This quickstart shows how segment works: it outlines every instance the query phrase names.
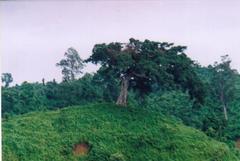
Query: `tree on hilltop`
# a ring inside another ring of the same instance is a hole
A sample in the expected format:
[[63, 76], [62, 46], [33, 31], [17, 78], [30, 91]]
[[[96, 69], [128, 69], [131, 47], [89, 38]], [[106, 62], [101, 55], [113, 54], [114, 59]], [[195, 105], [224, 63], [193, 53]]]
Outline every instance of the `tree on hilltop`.
[[92, 51], [92, 55], [85, 61], [101, 65], [99, 71], [104, 74], [117, 79], [120, 81], [120, 93], [116, 102], [117, 104], [125, 106], [127, 105], [127, 99], [129, 87], [139, 91], [140, 93], [145, 94], [153, 90], [156, 86], [159, 88], [169, 88], [178, 87], [189, 91], [190, 95], [200, 101], [203, 101], [203, 90], [201, 90], [201, 83], [193, 69], [194, 63], [191, 59], [187, 57], [184, 51], [187, 48], [184, 46], [174, 46], [173, 43], [169, 43], [163, 42], [163, 43], [146, 40], [142, 42], [138, 40], [131, 38], [128, 43], [113, 42], [109, 44], [96, 44]]

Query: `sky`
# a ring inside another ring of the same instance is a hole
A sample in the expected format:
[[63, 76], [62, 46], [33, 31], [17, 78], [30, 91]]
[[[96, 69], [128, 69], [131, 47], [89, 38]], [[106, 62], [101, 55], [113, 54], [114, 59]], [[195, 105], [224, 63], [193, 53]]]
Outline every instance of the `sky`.
[[[220, 60], [220, 56], [228, 54], [232, 60], [232, 66], [240, 72], [240, 1], [236, 0], [157, 0], [134, 0], [130, 1], [124, 0], [93, 0], [83, 1], [79, 0], [71, 1], [43, 1], [37, 0], [33, 1], [22, 0], [18, 1], [0, 1], [0, 43], [1, 65], [1, 72], [11, 72], [15, 83], [19, 84], [24, 81], [33, 82], [41, 81], [43, 77], [47, 81], [55, 79], [61, 82], [61, 69], [55, 66], [62, 59], [66, 50], [70, 47], [74, 47], [78, 51], [81, 58], [86, 59], [91, 55], [91, 51], [94, 45], [98, 43], [121, 42], [127, 42], [132, 37], [136, 39], [143, 40], [147, 39], [155, 41], [166, 42], [172, 42], [178, 45], [183, 45], [187, 46], [186, 52], [188, 56], [205, 66]], [[83, 70], [86, 72], [93, 72], [97, 70], [96, 66], [90, 64]]]

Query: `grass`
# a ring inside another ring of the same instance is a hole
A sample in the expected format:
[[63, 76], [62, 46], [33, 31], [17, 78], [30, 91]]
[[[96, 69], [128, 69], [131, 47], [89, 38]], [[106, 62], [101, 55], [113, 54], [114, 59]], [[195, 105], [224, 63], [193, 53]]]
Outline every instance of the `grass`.
[[[211, 139], [201, 132], [192, 128], [187, 127], [161, 115], [144, 110], [140, 108], [134, 108], [130, 107], [126, 108], [121, 107], [111, 104], [91, 104], [93, 105], [71, 107], [56, 111], [48, 112], [36, 112], [14, 117], [3, 122], [3, 161], [10, 161], [74, 161], [82, 160], [93, 161], [236, 161], [238, 160], [226, 145]], [[83, 142], [87, 142], [90, 146], [90, 150], [88, 154], [83, 156], [74, 156], [72, 150], [74, 145]]]

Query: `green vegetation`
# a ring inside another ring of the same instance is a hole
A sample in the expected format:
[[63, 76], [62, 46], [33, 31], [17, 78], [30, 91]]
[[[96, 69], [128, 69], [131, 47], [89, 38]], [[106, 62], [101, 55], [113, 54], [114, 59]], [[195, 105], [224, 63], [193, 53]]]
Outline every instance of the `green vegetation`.
[[132, 89], [138, 92], [142, 97], [150, 92], [156, 91], [158, 89], [180, 88], [185, 91], [188, 90], [190, 95], [199, 102], [203, 102], [204, 93], [201, 82], [197, 75], [193, 70], [194, 63], [184, 52], [186, 48], [185, 46], [176, 46], [172, 43], [162, 42], [158, 42], [146, 40], [142, 42], [131, 38], [128, 43], [121, 43], [117, 42], [108, 44], [97, 44], [94, 46], [92, 54], [85, 62], [91, 62], [95, 64], [102, 64], [99, 70], [104, 77], [105, 81], [109, 81], [109, 77], [117, 80], [121, 83], [120, 89], [120, 93], [116, 102], [119, 105], [127, 106], [128, 89]]
[[[13, 161], [17, 160], [26, 161], [44, 160], [55, 161], [62, 160], [115, 161], [120, 161], [127, 160], [131, 161], [150, 160], [179, 161], [238, 161], [236, 157], [225, 144], [216, 141], [208, 137], [200, 131], [185, 126], [163, 116], [155, 112], [151, 112], [143, 108], [136, 108], [132, 107], [124, 108], [111, 104], [92, 104], [94, 105], [70, 107], [50, 112], [39, 112], [31, 113], [20, 116], [16, 116], [3, 122], [3, 159], [6, 161]], [[87, 142], [90, 146], [90, 150], [88, 154], [81, 156], [74, 156], [72, 151], [75, 144], [83, 142]]]
[[[78, 159], [72, 155], [72, 147], [78, 142], [83, 141], [82, 145], [75, 145], [76, 149], [90, 146], [90, 152], [85, 159], [90, 160], [190, 160], [196, 161], [201, 160], [217, 161], [222, 160], [234, 160], [233, 153], [240, 157], [240, 151], [236, 147], [236, 141], [240, 141], [240, 75], [236, 70], [231, 68], [231, 61], [228, 55], [222, 56], [220, 61], [206, 67], [202, 66], [189, 58], [185, 53], [186, 46], [177, 46], [172, 43], [151, 41], [147, 40], [141, 41], [131, 38], [128, 43], [113, 42], [108, 44], [103, 43], [95, 45], [89, 58], [83, 61], [74, 48], [69, 48], [62, 59], [57, 65], [61, 69], [63, 76], [63, 81], [58, 84], [55, 79], [46, 83], [44, 77], [41, 83], [32, 83], [24, 82], [20, 85], [9, 86], [13, 79], [10, 73], [3, 73], [2, 78], [2, 114], [4, 121], [4, 156], [10, 160], [18, 159], [23, 160], [68, 160]], [[79, 78], [86, 63], [100, 64], [100, 69], [95, 73], [85, 73]], [[225, 145], [211, 139], [226, 143], [230, 149]], [[114, 103], [122, 106], [116, 107]], [[184, 127], [181, 123], [190, 127]], [[70, 108], [60, 110], [65, 107]]]

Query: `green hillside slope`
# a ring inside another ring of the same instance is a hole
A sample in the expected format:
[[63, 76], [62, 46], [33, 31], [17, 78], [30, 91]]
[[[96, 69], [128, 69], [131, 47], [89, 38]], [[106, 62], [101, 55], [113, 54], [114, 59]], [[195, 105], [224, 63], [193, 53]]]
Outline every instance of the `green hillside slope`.
[[182, 161], [233, 161], [238, 160], [230, 151], [228, 147], [224, 144], [211, 139], [202, 133], [196, 130], [177, 123], [176, 122], [161, 115], [154, 114], [146, 111], [140, 108], [121, 108], [111, 104], [97, 104], [93, 105], [73, 107], [51, 112], [42, 112], [30, 113], [25, 115], [12, 118], [3, 122], [3, 160], [6, 161], [69, 161], [73, 160], [104, 161]]

